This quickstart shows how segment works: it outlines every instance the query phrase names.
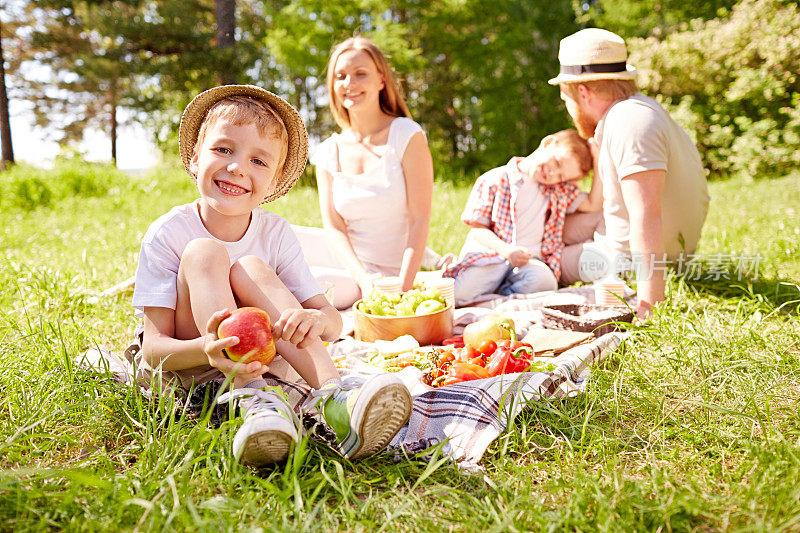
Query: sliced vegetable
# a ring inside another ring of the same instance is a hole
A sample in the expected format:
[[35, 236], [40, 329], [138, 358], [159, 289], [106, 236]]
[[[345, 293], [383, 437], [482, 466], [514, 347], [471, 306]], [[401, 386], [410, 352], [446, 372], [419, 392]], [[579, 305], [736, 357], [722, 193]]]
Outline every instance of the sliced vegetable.
[[443, 346], [453, 346], [457, 348], [464, 347], [464, 341], [463, 336], [456, 336], [445, 339], [442, 343]]
[[479, 379], [490, 377], [485, 368], [475, 364], [460, 362], [455, 362], [450, 366], [449, 375], [465, 381]]

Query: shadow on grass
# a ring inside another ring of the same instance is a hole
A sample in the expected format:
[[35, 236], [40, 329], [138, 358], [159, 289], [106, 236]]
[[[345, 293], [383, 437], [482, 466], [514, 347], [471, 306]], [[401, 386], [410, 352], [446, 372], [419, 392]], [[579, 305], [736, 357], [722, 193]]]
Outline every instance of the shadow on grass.
[[699, 279], [679, 278], [688, 287], [700, 295], [711, 295], [722, 298], [731, 299], [745, 299], [758, 302], [782, 314], [796, 316], [800, 315], [800, 285], [789, 280], [759, 278], [752, 280], [716, 279], [712, 276], [703, 276]]

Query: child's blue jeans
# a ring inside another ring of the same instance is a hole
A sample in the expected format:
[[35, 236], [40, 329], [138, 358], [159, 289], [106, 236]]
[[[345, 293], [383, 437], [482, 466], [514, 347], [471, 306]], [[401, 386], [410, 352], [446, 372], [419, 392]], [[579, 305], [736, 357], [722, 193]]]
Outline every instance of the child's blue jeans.
[[550, 269], [543, 261], [536, 259], [531, 259], [527, 264], [521, 267], [512, 267], [507, 261], [485, 265], [471, 266], [462, 271], [455, 280], [455, 300], [457, 307], [473, 302], [481, 295], [495, 293], [503, 295], [508, 295], [516, 293], [531, 293], [544, 291], [557, 290], [558, 282]]

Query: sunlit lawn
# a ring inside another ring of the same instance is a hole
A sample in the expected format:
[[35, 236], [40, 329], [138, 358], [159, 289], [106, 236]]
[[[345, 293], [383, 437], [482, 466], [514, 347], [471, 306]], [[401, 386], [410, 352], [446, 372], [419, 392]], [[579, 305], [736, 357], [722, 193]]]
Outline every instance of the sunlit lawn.
[[[90, 305], [86, 297], [133, 274], [140, 240], [149, 223], [172, 206], [195, 198], [190, 180], [175, 169], [132, 178], [107, 172], [94, 179], [108, 184], [37, 208], [35, 199], [9, 204], [16, 187], [7, 186], [0, 214], [0, 469], [0, 520], [3, 529], [141, 529], [390, 530], [671, 529], [796, 530], [800, 527], [800, 327], [797, 322], [800, 272], [800, 174], [752, 183], [740, 179], [711, 183], [712, 205], [699, 252], [705, 256], [759, 255], [759, 281], [671, 279], [668, 300], [650, 324], [644, 327], [603, 367], [594, 371], [588, 393], [576, 399], [536, 404], [491, 446], [484, 460], [485, 476], [463, 474], [447, 461], [420, 459], [397, 464], [385, 457], [350, 464], [313, 442], [301, 446], [288, 464], [257, 471], [237, 466], [229, 451], [235, 422], [216, 430], [206, 423], [175, 418], [171, 401], [152, 402], [104, 377], [85, 374], [71, 365], [72, 358], [96, 342], [121, 351], [135, 326], [128, 294]], [[467, 231], [458, 218], [470, 188], [442, 182], [436, 186], [430, 243], [435, 250], [457, 252]], [[299, 187], [270, 208], [294, 223], [320, 225], [315, 190]], [[0, 176], [12, 185], [25, 180], [24, 173]], [[54, 172], [44, 176], [54, 184], [64, 179]]]

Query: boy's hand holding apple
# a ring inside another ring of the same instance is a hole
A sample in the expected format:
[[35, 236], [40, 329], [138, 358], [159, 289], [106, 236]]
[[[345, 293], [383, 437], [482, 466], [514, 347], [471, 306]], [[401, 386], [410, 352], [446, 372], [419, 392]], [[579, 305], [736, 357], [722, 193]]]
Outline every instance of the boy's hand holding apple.
[[283, 311], [279, 320], [273, 325], [272, 332], [276, 339], [281, 339], [290, 342], [300, 348], [306, 348], [314, 341], [320, 339], [324, 333], [327, 317], [322, 311], [315, 309], [288, 309]]
[[226, 356], [226, 350], [229, 354], [233, 348], [240, 344], [240, 339], [236, 336], [229, 336], [219, 337], [220, 324], [232, 315], [230, 310], [224, 309], [213, 314], [207, 323], [206, 334], [202, 337], [203, 349], [209, 359], [209, 364], [222, 372], [227, 376], [233, 375], [235, 387], [241, 387], [254, 380], [262, 377], [270, 368], [263, 361], [246, 361], [234, 360]]

